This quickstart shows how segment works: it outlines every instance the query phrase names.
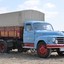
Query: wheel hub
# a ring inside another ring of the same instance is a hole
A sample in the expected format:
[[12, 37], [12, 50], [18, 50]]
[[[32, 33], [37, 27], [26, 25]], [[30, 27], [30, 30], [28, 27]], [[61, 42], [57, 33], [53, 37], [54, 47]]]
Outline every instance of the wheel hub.
[[43, 55], [47, 53], [47, 50], [44, 45], [41, 45], [39, 49], [39, 53]]
[[4, 44], [0, 44], [0, 52], [2, 52], [4, 48]]

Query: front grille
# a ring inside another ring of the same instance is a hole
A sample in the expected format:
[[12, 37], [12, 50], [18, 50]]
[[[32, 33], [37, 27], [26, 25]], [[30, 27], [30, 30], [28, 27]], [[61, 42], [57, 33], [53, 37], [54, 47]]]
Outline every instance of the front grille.
[[56, 39], [58, 40], [58, 44], [64, 44], [64, 37], [57, 37]]

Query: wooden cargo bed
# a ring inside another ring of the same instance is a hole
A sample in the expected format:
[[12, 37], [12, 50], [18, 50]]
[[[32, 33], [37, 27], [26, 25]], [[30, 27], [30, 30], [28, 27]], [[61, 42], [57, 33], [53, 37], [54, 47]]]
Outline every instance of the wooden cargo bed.
[[9, 26], [5, 27], [0, 27], [0, 38], [3, 37], [8, 37], [19, 38], [23, 38], [23, 27], [16, 26], [12, 26], [8, 27]]

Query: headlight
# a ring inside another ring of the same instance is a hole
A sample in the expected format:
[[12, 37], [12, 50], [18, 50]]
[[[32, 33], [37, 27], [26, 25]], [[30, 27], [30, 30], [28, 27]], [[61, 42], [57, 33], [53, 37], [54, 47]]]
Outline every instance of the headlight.
[[58, 40], [55, 40], [55, 43], [58, 44]]
[[53, 38], [52, 41], [57, 44], [58, 44], [58, 40], [55, 39], [57, 38]]

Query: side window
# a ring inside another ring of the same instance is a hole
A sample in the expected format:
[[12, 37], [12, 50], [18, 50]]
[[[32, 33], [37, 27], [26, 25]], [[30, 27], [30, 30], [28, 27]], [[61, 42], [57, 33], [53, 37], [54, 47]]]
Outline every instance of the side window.
[[32, 28], [31, 24], [26, 24], [26, 29], [27, 31], [31, 31], [32, 29]]

